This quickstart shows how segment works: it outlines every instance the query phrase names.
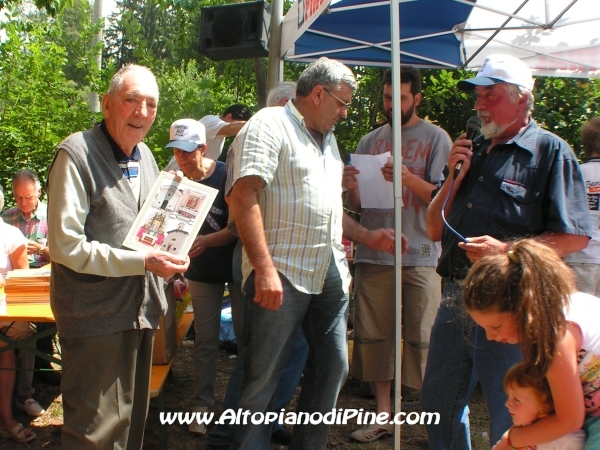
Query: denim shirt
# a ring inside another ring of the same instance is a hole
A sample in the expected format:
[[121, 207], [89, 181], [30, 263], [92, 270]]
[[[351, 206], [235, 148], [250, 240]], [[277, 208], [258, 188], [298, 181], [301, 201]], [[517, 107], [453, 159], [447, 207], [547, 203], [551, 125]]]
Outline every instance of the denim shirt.
[[[524, 130], [506, 143], [497, 145], [486, 154], [489, 142], [481, 137], [475, 140], [471, 166], [458, 191], [451, 210], [446, 214], [449, 224], [466, 238], [487, 235], [502, 241], [539, 235], [547, 230], [577, 235], [591, 235], [591, 230], [584, 181], [576, 156], [568, 144], [554, 134], [540, 128], [531, 118]], [[457, 246], [459, 239], [445, 228], [442, 239], [442, 253], [437, 270], [440, 275], [464, 278], [471, 264], [466, 256], [466, 252]]]

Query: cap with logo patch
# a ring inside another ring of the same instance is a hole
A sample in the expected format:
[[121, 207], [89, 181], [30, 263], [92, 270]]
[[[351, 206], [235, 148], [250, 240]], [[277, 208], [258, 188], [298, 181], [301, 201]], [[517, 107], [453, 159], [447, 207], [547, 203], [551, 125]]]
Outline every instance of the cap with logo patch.
[[193, 119], [179, 119], [172, 124], [170, 128], [170, 141], [164, 148], [177, 148], [187, 152], [193, 152], [201, 145], [206, 144], [206, 134], [204, 125], [198, 121]]

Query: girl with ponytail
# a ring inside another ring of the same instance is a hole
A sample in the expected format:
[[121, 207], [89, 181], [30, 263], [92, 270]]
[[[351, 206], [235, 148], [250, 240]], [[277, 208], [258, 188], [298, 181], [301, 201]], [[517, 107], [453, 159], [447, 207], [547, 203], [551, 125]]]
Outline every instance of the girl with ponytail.
[[463, 288], [466, 309], [475, 322], [485, 330], [487, 339], [511, 344], [520, 343], [528, 370], [535, 377], [547, 379], [554, 402], [554, 412], [530, 425], [509, 429], [493, 449], [503, 450], [537, 445], [554, 440], [584, 426], [587, 436], [585, 449], [600, 449], [600, 338], [600, 299], [576, 291], [573, 273], [552, 249], [532, 239], [516, 241], [509, 253], [483, 257], [474, 264], [465, 280]]

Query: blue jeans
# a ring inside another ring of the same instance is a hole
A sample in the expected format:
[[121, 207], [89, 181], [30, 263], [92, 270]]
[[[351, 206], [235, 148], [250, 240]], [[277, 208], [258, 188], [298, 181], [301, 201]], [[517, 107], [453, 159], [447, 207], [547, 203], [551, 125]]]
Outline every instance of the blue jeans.
[[442, 297], [442, 302], [432, 329], [429, 351], [421, 395], [421, 399], [423, 411], [438, 412], [441, 418], [439, 425], [427, 425], [427, 431], [430, 450], [462, 450], [471, 448], [470, 437], [468, 403], [477, 381], [480, 383], [490, 417], [490, 442], [493, 446], [506, 430], [512, 426], [512, 420], [505, 405], [506, 397], [503, 387], [503, 378], [508, 369], [523, 358], [520, 346], [500, 343], [486, 339], [485, 331], [474, 323], [465, 310], [460, 285], [455, 282], [445, 281]]
[[[301, 326], [309, 346], [309, 353], [304, 372], [304, 377], [296, 411], [309, 413], [318, 412], [322, 414], [330, 412], [335, 406], [338, 394], [347, 376], [348, 370], [347, 341], [348, 292], [344, 292], [340, 275], [332, 257], [321, 295], [314, 295], [298, 292], [284, 276], [280, 275], [283, 287], [283, 305], [277, 310], [267, 310], [252, 302], [248, 323], [249, 339], [247, 343], [242, 392], [239, 407], [252, 413], [263, 413], [273, 410], [273, 398], [284, 367], [290, 357], [293, 342]], [[296, 424], [289, 449], [325, 449], [330, 425]], [[269, 449], [272, 425], [254, 425], [250, 424], [236, 427], [236, 436], [231, 449], [242, 448], [252, 450]], [[246, 282], [245, 290], [249, 298], [254, 298], [254, 278], [253, 273]]]
[[[284, 369], [276, 389], [273, 401], [273, 411], [278, 412], [290, 403], [302, 374], [308, 354], [308, 346], [301, 328], [299, 329], [293, 342], [292, 351], [289, 359]], [[241, 393], [241, 386], [244, 370], [243, 370], [247, 354], [246, 349], [243, 349], [238, 358], [228, 381], [223, 407], [223, 411], [229, 409], [238, 410]], [[216, 424], [208, 438], [207, 443], [217, 446], [231, 445], [235, 435], [235, 425], [227, 423]], [[272, 432], [278, 431], [283, 426], [277, 421], [272, 424]]]
[[[308, 345], [301, 328], [299, 329], [293, 342], [291, 355], [284, 369], [276, 389], [273, 401], [273, 411], [278, 412], [289, 404], [294, 394], [302, 374], [308, 354]], [[228, 381], [223, 407], [223, 411], [230, 409], [237, 411], [241, 394], [241, 386], [246, 355], [245, 344], [246, 337], [240, 335], [238, 348], [242, 349], [239, 353], [236, 363]], [[241, 266], [242, 250], [241, 240], [237, 243], [233, 256], [233, 281], [229, 290], [236, 290], [241, 299], [243, 316], [243, 329], [247, 329], [248, 316], [253, 299], [244, 295], [241, 288], [242, 278]], [[235, 425], [227, 423], [216, 424], [206, 443], [216, 446], [230, 446], [235, 436]], [[283, 426], [278, 421], [273, 423], [272, 432], [278, 431]]]

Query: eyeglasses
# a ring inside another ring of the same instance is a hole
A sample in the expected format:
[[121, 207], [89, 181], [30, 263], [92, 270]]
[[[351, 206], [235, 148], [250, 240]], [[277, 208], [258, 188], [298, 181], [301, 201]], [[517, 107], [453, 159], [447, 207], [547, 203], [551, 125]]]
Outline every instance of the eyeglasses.
[[348, 109], [352, 103], [346, 102], [338, 97], [334, 94], [328, 89], [324, 86], [323, 85], [323, 89], [330, 95], [335, 99], [341, 104], [343, 109]]

